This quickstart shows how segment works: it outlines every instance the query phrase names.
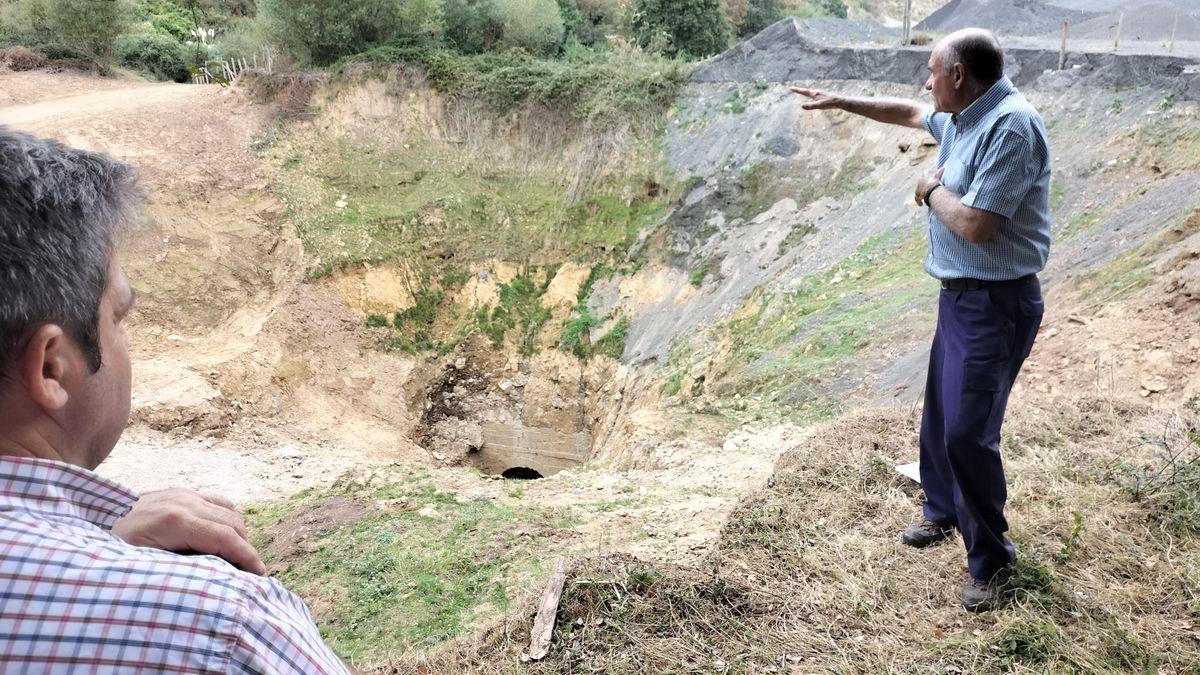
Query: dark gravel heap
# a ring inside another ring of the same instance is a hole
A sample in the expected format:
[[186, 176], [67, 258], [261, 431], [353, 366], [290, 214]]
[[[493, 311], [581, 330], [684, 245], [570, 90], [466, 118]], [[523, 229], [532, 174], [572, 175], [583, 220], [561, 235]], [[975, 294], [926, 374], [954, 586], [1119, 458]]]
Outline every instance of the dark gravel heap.
[[1097, 17], [1097, 14], [1050, 5], [1038, 0], [952, 0], [915, 26], [917, 30], [943, 34], [967, 27], [977, 27], [989, 29], [1000, 35], [1035, 36], [1060, 30], [1063, 19], [1069, 19], [1073, 25]]

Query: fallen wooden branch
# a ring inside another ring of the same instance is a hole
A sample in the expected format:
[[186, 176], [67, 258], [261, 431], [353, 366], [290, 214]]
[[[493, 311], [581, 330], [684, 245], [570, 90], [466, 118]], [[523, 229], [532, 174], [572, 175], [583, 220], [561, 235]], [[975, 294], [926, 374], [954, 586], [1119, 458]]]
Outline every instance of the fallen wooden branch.
[[558, 556], [551, 574], [543, 591], [531, 635], [529, 654], [530, 660], [540, 660], [548, 654], [565, 581], [566, 565], [564, 556]]

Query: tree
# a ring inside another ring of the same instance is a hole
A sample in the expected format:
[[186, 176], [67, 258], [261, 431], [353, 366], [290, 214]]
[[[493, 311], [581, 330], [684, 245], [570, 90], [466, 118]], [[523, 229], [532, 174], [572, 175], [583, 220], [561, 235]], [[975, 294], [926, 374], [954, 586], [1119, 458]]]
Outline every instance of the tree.
[[50, 0], [47, 4], [49, 27], [57, 41], [69, 48], [75, 49], [99, 63], [108, 63], [113, 61], [116, 37], [126, 31], [132, 19], [132, 7], [124, 0]]
[[259, 0], [258, 10], [270, 31], [293, 56], [315, 65], [327, 65], [345, 56], [361, 52], [372, 46], [385, 43], [398, 37], [420, 37], [429, 30], [436, 30], [438, 5], [430, 0], [341, 0], [335, 3], [328, 0]]
[[779, 0], [749, 0], [745, 16], [738, 28], [738, 34], [742, 37], [749, 37], [754, 35], [785, 17]]
[[545, 54], [556, 50], [561, 44], [564, 33], [564, 22], [557, 4], [555, 0], [502, 0], [501, 11], [504, 29], [503, 41], [507, 46], [523, 48], [534, 54]]
[[494, 0], [446, 0], [443, 6], [444, 36], [449, 45], [464, 53], [480, 53], [492, 50], [504, 37], [504, 21]]
[[633, 11], [632, 26], [635, 37], [641, 46], [658, 48], [670, 55], [686, 55], [692, 57], [705, 57], [722, 51], [728, 46], [731, 30], [719, 0], [636, 0]]

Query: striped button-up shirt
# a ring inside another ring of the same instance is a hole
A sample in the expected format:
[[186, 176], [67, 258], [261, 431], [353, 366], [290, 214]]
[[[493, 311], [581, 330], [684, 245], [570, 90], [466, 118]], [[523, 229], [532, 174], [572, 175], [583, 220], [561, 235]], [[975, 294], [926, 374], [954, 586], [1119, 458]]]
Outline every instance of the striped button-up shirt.
[[1046, 132], [1041, 116], [1005, 75], [960, 114], [925, 112], [921, 124], [940, 143], [938, 166], [944, 168], [942, 183], [961, 197], [962, 204], [1004, 216], [996, 235], [981, 244], [974, 244], [949, 229], [930, 209], [929, 218], [929, 246], [925, 270], [937, 279], [972, 278], [992, 281], [1013, 279], [1042, 271], [1048, 258], [1051, 236], [1049, 197], [1051, 165]]
[[83, 468], [46, 460], [0, 457], [0, 671], [7, 673], [346, 673], [344, 665], [323, 641], [305, 605], [273, 579], [241, 572], [212, 556], [185, 556], [126, 544], [109, 531], [115, 522], [130, 511], [138, 495]]

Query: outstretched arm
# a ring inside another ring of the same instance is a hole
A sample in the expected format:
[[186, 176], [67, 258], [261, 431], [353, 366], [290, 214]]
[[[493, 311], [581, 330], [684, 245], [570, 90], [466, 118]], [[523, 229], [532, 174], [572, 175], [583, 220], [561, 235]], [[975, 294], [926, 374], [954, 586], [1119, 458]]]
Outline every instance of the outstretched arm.
[[840, 109], [880, 122], [921, 129], [921, 120], [923, 109], [920, 105], [910, 100], [893, 98], [857, 97], [843, 96], [823, 91], [803, 88], [791, 88], [793, 92], [811, 99], [801, 105], [806, 110]]

